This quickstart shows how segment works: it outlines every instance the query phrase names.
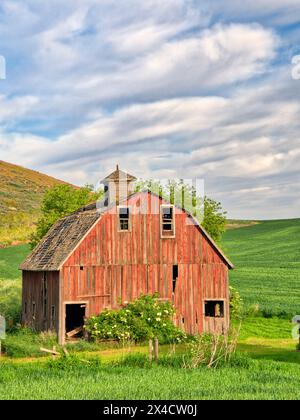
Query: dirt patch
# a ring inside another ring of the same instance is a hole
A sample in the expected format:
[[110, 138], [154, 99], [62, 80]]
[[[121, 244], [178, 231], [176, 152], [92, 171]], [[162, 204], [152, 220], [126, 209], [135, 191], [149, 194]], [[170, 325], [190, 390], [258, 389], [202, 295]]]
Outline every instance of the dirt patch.
[[226, 228], [228, 230], [236, 229], [253, 226], [258, 224], [261, 222], [255, 221], [243, 221], [239, 222], [231, 222], [227, 223]]

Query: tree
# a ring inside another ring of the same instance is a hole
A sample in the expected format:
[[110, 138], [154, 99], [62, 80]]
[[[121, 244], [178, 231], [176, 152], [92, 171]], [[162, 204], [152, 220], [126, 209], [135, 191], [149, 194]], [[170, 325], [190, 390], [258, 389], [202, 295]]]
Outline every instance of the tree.
[[171, 181], [166, 185], [162, 185], [160, 182], [151, 180], [144, 180], [139, 182], [136, 187], [136, 192], [146, 188], [164, 198], [172, 204], [175, 204], [183, 208], [194, 216], [215, 241], [219, 241], [226, 228], [226, 213], [222, 208], [221, 203], [207, 197], [198, 197], [195, 190], [192, 186], [186, 184], [182, 181], [177, 182], [175, 181]]
[[219, 241], [226, 228], [226, 213], [227, 212], [223, 211], [221, 203], [207, 197], [204, 197], [204, 216], [202, 224], [204, 228], [210, 235], [215, 241]]
[[36, 232], [31, 237], [30, 246], [34, 248], [54, 224], [58, 220], [77, 210], [83, 206], [96, 200], [102, 196], [103, 192], [101, 191], [97, 193], [93, 192], [93, 187], [88, 185], [77, 189], [69, 185], [58, 185], [48, 190], [44, 196], [41, 207], [41, 216], [38, 221]]

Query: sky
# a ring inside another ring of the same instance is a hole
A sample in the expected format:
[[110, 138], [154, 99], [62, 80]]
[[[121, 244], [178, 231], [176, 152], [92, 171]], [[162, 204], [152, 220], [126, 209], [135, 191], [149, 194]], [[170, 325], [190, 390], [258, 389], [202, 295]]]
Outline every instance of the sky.
[[78, 185], [95, 184], [118, 165], [139, 178], [165, 178], [204, 179], [206, 195], [220, 201], [230, 218], [265, 219], [300, 217], [300, 117], [300, 80], [297, 76], [297, 57], [300, 53], [300, 0], [163, 0], [50, 0], [0, 0], [0, 54], [6, 61], [6, 79], [0, 80], [0, 159], [40, 171]]

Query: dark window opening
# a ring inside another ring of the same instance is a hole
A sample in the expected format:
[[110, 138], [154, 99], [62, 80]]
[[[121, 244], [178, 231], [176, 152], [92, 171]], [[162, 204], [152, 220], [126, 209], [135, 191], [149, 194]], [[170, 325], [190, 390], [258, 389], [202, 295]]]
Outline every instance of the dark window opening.
[[[86, 305], [80, 304], [67, 304], [66, 307], [66, 333], [67, 333], [76, 329], [82, 326], [83, 328], [86, 311]], [[83, 335], [83, 330], [76, 334], [76, 338]]]
[[108, 185], [105, 185], [104, 188], [104, 192], [105, 194], [108, 190]]
[[196, 323], [197, 325], [198, 323], [198, 314], [196, 310], [196, 321], [195, 319]]
[[223, 318], [224, 316], [224, 301], [205, 301], [205, 316], [208, 317]]
[[184, 324], [185, 320], [183, 316], [182, 319], [182, 324]]
[[43, 314], [45, 319], [47, 315], [47, 302], [48, 298], [47, 293], [47, 275], [48, 274], [44, 273], [43, 278]]
[[24, 302], [24, 314], [27, 315], [27, 302]]
[[161, 209], [161, 227], [162, 237], [169, 237], [174, 236], [175, 232], [174, 227], [174, 207], [172, 206], [162, 206]]
[[82, 266], [80, 266], [80, 271], [83, 271], [84, 269], [84, 267]]
[[34, 301], [32, 304], [32, 317], [35, 318], [36, 314], [36, 305]]
[[173, 293], [175, 293], [176, 288], [176, 284], [178, 277], [178, 265], [173, 265]]
[[119, 210], [119, 230], [124, 231], [128, 231], [129, 229], [129, 208], [127, 207], [120, 207]]
[[51, 329], [55, 328], [54, 327], [56, 318], [55, 307], [53, 304], [51, 307]]

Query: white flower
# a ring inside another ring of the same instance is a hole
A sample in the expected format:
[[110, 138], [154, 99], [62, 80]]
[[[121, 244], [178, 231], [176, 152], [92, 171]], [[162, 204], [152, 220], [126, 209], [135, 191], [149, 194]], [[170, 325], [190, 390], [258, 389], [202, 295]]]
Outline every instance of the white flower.
[[151, 318], [146, 319], [149, 321], [151, 321]]
[[166, 324], [164, 322], [163, 327], [166, 327]]
[[156, 317], [156, 321], [160, 321], [162, 319], [158, 317], [157, 319]]
[[161, 316], [162, 315], [160, 311], [159, 313], [158, 311], [157, 316]]

